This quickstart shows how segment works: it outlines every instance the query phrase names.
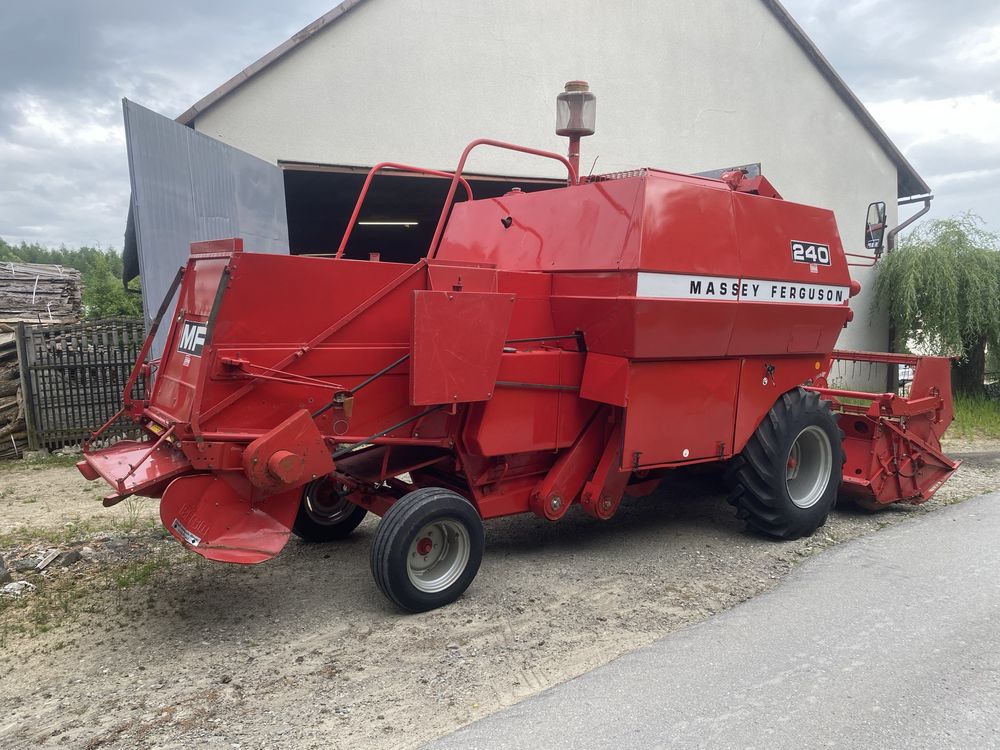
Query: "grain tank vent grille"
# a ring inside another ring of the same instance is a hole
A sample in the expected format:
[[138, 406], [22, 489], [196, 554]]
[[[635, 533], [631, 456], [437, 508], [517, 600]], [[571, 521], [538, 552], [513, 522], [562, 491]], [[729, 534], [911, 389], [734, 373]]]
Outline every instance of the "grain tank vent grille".
[[636, 177], [644, 177], [648, 171], [644, 168], [635, 170], [615, 172], [591, 176], [585, 179], [588, 182], [602, 182], [625, 179]]

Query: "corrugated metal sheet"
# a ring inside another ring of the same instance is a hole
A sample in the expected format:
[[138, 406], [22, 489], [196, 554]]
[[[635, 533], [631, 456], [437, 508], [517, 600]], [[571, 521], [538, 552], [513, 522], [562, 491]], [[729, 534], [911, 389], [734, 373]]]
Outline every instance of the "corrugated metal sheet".
[[[276, 166], [195, 131], [128, 100], [123, 100], [127, 145], [132, 191], [131, 217], [134, 222], [147, 328], [179, 268], [187, 260], [190, 242], [243, 236], [247, 252], [288, 253], [288, 234], [282, 171]], [[159, 354], [166, 331], [164, 327], [158, 335], [153, 353]]]

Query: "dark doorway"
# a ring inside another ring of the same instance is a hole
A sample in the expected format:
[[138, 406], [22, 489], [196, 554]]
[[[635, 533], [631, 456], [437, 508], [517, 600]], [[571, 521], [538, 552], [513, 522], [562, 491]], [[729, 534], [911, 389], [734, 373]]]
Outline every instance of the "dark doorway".
[[[426, 255], [449, 187], [448, 179], [401, 173], [380, 173], [373, 182], [345, 252], [345, 258], [367, 259], [370, 252], [379, 252], [383, 261], [411, 263]], [[336, 252], [368, 172], [367, 168], [283, 163], [290, 252], [295, 255], [328, 255]], [[564, 186], [565, 182], [535, 178], [500, 178], [477, 175], [468, 175], [475, 199], [498, 197], [516, 187], [528, 192]], [[460, 189], [456, 200], [465, 200], [465, 193]]]

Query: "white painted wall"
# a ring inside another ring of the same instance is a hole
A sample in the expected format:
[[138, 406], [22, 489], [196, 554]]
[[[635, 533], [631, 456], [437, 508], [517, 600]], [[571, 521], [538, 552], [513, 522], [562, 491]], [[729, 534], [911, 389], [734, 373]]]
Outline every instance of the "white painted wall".
[[[491, 137], [564, 152], [567, 143], [554, 135], [554, 100], [566, 79], [587, 79], [598, 98], [598, 134], [583, 141], [583, 172], [599, 156], [596, 173], [651, 166], [687, 172], [761, 161], [766, 176], [787, 199], [834, 209], [847, 251], [862, 252], [865, 209], [871, 200], [885, 200], [890, 207], [890, 226], [895, 223], [896, 168], [773, 15], [755, 0], [368, 0], [196, 118], [195, 128], [265, 159], [360, 165], [392, 160], [444, 169], [453, 168], [464, 145], [477, 137]], [[854, 269], [865, 290], [853, 303], [856, 319], [840, 338], [840, 347], [883, 350], [887, 336], [884, 318], [870, 319], [872, 272]], [[554, 175], [546, 163], [503, 152], [484, 151], [470, 161], [470, 171], [501, 174]]]

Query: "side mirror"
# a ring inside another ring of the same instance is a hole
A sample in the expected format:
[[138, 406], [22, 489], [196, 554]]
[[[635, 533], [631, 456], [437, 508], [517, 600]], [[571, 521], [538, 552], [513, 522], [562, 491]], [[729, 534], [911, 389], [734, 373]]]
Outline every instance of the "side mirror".
[[869, 205], [867, 215], [865, 234], [865, 245], [868, 250], [874, 251], [876, 255], [880, 254], [884, 247], [883, 240], [886, 228], [886, 204], [883, 202], [874, 202]]

